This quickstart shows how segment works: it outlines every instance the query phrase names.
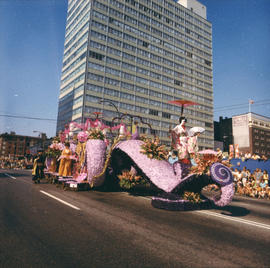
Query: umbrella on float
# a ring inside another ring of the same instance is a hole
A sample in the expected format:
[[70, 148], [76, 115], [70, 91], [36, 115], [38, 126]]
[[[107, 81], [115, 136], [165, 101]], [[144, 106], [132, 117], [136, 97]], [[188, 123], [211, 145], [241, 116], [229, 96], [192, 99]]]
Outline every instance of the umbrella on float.
[[210, 149], [206, 149], [206, 150], [199, 151], [198, 154], [205, 155], [216, 155], [219, 153], [215, 151]]
[[193, 105], [198, 105], [198, 103], [192, 101], [186, 100], [182, 99], [184, 100], [178, 99], [180, 100], [172, 100], [167, 103], [174, 104], [180, 106], [181, 106], [181, 117], [183, 114], [184, 107], [187, 107]]
[[217, 156], [218, 152], [215, 151], [210, 149], [206, 149], [206, 150], [199, 151], [198, 154], [202, 156], [201, 157], [205, 160], [212, 160]]
[[101, 116], [102, 112], [93, 112], [93, 113], [96, 117], [97, 120], [99, 117], [100, 114]]
[[197, 133], [202, 133], [206, 130], [204, 128], [200, 127], [195, 127], [191, 128], [188, 132], [189, 136], [193, 136]]

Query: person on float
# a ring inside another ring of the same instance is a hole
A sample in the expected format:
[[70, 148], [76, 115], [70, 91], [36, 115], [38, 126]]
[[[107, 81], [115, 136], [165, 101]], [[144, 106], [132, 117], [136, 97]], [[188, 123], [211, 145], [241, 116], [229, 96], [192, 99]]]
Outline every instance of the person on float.
[[65, 148], [62, 152], [61, 156], [60, 157], [59, 176], [65, 176], [63, 177], [70, 176], [71, 176], [71, 169], [72, 161], [71, 157], [72, 155], [72, 151], [70, 149], [70, 144], [69, 142], [65, 142]]
[[131, 140], [138, 140], [140, 139], [139, 128], [138, 124], [140, 124], [136, 121], [135, 121], [133, 126], [132, 127], [133, 132], [132, 130]]
[[190, 158], [190, 159], [192, 166], [197, 166], [196, 160], [195, 157], [196, 155], [199, 150], [198, 141], [198, 137], [199, 137], [201, 133], [200, 132], [196, 132], [191, 136], [189, 136], [188, 141], [188, 150]]
[[188, 133], [186, 129], [185, 122], [186, 124], [187, 120], [184, 116], [181, 116], [179, 119], [179, 124], [171, 130], [176, 134], [176, 140], [175, 149], [177, 149], [178, 153], [178, 159], [183, 162], [184, 159], [188, 160], [190, 156], [189, 157], [188, 144]]
[[86, 143], [88, 135], [89, 134], [85, 131], [82, 131], [78, 133], [77, 137], [78, 141], [76, 149], [76, 151], [75, 151], [78, 157], [78, 161], [81, 168], [82, 167], [84, 163], [85, 159], [85, 151]]
[[173, 150], [172, 152], [171, 150], [171, 154], [168, 159], [168, 162], [173, 165], [174, 163], [178, 161], [178, 157], [177, 154], [178, 154], [177, 150]]
[[118, 138], [121, 139], [125, 139], [126, 138], [128, 134], [125, 124], [121, 122], [119, 132]]
[[195, 132], [193, 135], [188, 138], [188, 149], [190, 154], [195, 155], [198, 151], [199, 150], [198, 143], [198, 137], [199, 137], [201, 133], [199, 132]]

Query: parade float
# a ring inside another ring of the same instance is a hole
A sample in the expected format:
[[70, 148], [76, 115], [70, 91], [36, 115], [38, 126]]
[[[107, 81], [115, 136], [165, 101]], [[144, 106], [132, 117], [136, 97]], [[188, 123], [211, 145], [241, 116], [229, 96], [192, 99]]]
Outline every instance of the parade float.
[[[95, 119], [89, 119], [83, 124], [79, 124], [73, 121], [60, 136], [61, 140], [67, 139], [74, 136], [74, 129], [77, 129], [77, 144], [74, 150], [72, 176], [64, 177], [60, 176], [59, 181], [63, 183], [67, 187], [79, 189], [83, 185], [87, 185], [89, 189], [101, 187], [110, 185], [117, 186], [126, 190], [129, 190], [139, 185], [154, 189], [155, 196], [152, 197], [152, 206], [156, 208], [171, 210], [184, 210], [203, 209], [210, 208], [214, 206], [225, 206], [231, 202], [234, 194], [233, 176], [228, 164], [220, 159], [215, 151], [209, 150], [199, 152], [191, 151], [192, 161], [186, 158], [170, 163], [168, 159], [169, 150], [166, 146], [161, 144], [159, 138], [153, 135], [149, 137], [144, 136], [140, 137], [137, 126], [136, 133], [129, 133], [126, 126], [123, 122], [124, 115], [118, 118], [119, 123], [115, 125], [115, 119], [112, 120], [112, 126], [105, 126], [97, 113]], [[170, 130], [171, 138], [182, 141], [176, 131]], [[203, 194], [206, 189], [215, 189], [214, 194]], [[52, 147], [60, 148], [61, 145], [53, 145]], [[110, 140], [105, 136], [109, 132]], [[143, 124], [143, 119], [138, 117]], [[188, 136], [186, 140], [190, 140]], [[178, 148], [179, 144], [174, 149]]]

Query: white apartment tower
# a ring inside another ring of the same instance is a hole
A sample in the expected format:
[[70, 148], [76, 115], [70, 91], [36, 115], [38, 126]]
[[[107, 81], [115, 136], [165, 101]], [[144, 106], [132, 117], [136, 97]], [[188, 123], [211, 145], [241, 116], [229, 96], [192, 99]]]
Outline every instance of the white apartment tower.
[[[169, 104], [168, 100], [183, 99], [190, 100], [199, 104], [184, 109], [184, 115], [188, 118], [187, 127], [200, 126], [207, 130], [199, 137], [199, 144], [201, 148], [213, 148], [213, 95], [212, 72], [212, 25], [206, 18], [206, 7], [195, 0], [69, 0], [66, 29], [58, 113], [57, 132], [63, 129], [66, 124], [72, 121], [83, 122], [95, 112], [102, 112], [104, 120], [108, 123], [120, 113], [128, 113], [134, 116], [140, 116], [151, 125], [154, 131], [165, 143], [169, 143], [168, 130], [170, 125], [174, 126], [178, 121], [181, 107]], [[141, 132], [148, 132], [147, 126], [140, 126]]]

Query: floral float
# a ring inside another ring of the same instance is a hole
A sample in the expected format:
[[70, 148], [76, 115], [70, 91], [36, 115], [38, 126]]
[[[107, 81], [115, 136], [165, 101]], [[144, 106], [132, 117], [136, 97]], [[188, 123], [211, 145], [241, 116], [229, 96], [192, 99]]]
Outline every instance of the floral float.
[[[158, 136], [151, 139], [145, 138], [143, 139], [136, 135], [136, 139], [129, 135], [127, 131], [120, 131], [126, 129], [125, 125], [121, 122], [118, 126], [109, 127], [104, 125], [101, 120], [97, 117], [95, 121], [88, 119], [85, 124], [78, 125], [74, 125], [81, 128], [82, 132], [78, 134], [78, 138], [82, 137], [77, 146], [81, 143], [83, 150], [84, 159], [80, 159], [81, 163], [86, 166], [87, 172], [87, 180], [91, 187], [98, 187], [103, 185], [106, 180], [113, 180], [125, 189], [130, 189], [139, 184], [147, 184], [154, 185], [159, 191], [159, 195], [152, 198], [152, 205], [157, 208], [172, 210], [179, 210], [202, 209], [214, 206], [226, 206], [232, 199], [234, 194], [233, 177], [229, 167], [226, 163], [221, 161], [214, 152], [208, 151], [194, 154], [195, 166], [190, 167], [190, 162], [181, 160], [171, 164], [167, 160], [168, 153], [165, 146], [160, 143]], [[219, 190], [219, 196], [215, 195], [211, 197], [207, 197], [202, 194], [203, 187], [214, 184]], [[105, 128], [112, 130], [119, 130], [118, 136], [109, 148], [106, 139]]]
[[[111, 168], [114, 169], [114, 173], [118, 175], [122, 173], [123, 169], [128, 170], [135, 169], [137, 174], [143, 177], [158, 188], [163, 192], [157, 196], [152, 198], [152, 205], [157, 208], [172, 210], [179, 210], [202, 209], [209, 208], [213, 206], [224, 206], [230, 203], [234, 194], [233, 177], [229, 168], [224, 163], [218, 162], [220, 160], [213, 155], [211, 159], [208, 155], [203, 157], [199, 157], [205, 165], [190, 170], [188, 174], [186, 171], [187, 168], [185, 164], [179, 161], [172, 165], [166, 160], [153, 157], [158, 155], [157, 151], [158, 145], [153, 142], [151, 146], [140, 140], [126, 140], [119, 143], [112, 152], [112, 164]], [[219, 185], [220, 191], [220, 195], [207, 198], [200, 194], [202, 189], [206, 186], [211, 184]], [[155, 149], [151, 153], [149, 148]]]

